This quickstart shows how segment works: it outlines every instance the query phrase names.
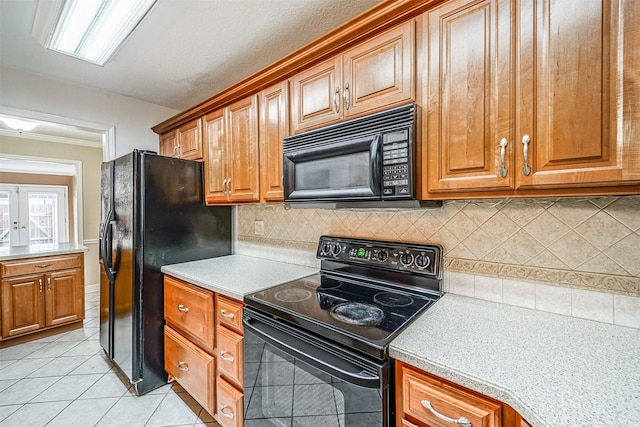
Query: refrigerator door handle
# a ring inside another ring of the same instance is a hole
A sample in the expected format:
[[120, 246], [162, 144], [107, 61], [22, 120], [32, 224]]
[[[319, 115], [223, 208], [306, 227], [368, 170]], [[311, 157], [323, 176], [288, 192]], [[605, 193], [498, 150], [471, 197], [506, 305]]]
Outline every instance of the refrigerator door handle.
[[103, 266], [109, 282], [114, 283], [116, 271], [113, 269], [112, 250], [112, 237], [113, 239], [112, 227], [115, 222], [113, 211], [110, 211], [104, 224], [103, 237], [100, 248], [101, 252], [101, 257], [103, 262]]

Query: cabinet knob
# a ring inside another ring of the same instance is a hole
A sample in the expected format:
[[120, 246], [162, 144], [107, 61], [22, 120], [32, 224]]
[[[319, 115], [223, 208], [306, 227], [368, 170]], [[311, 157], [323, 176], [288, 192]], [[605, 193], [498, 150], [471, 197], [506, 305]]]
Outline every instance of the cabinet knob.
[[47, 290], [50, 291], [51, 291], [51, 278], [47, 278]]
[[43, 280], [41, 279], [39, 279], [39, 292], [42, 293], [43, 291]]
[[229, 418], [234, 418], [234, 414], [232, 409], [230, 407], [221, 404], [220, 407], [219, 411], [221, 415], [222, 415]]
[[186, 313], [190, 310], [189, 309], [188, 307], [181, 304], [178, 305], [178, 310], [184, 313]]
[[188, 364], [186, 362], [180, 361], [179, 361], [177, 366], [179, 370], [186, 371], [184, 372], [188, 372], [189, 368]]
[[457, 419], [450, 418], [436, 411], [428, 400], [422, 400], [421, 405], [430, 411], [433, 415], [442, 420], [451, 424], [460, 425], [464, 427], [473, 427], [471, 422], [466, 418], [461, 416]]

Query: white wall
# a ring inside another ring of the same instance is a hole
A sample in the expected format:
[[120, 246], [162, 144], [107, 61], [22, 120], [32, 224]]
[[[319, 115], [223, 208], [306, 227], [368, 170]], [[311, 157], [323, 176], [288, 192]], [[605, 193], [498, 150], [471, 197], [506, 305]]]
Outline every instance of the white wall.
[[179, 111], [93, 88], [65, 83], [9, 68], [2, 67], [0, 71], [0, 105], [25, 110], [105, 125], [109, 127], [115, 127], [115, 156], [125, 155], [134, 148], [158, 151], [158, 136], [149, 129], [155, 125], [180, 112]]

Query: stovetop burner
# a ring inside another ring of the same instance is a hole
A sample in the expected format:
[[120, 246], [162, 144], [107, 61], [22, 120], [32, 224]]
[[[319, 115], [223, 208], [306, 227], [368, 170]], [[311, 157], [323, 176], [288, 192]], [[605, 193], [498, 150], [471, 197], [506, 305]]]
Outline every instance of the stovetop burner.
[[348, 324], [357, 325], [377, 325], [384, 319], [385, 315], [384, 311], [376, 305], [358, 302], [346, 302], [333, 306], [330, 310], [331, 316], [337, 320]]
[[274, 298], [279, 301], [284, 302], [298, 302], [303, 301], [312, 297], [312, 292], [306, 289], [298, 288], [294, 288], [290, 289], [284, 289], [275, 293]]
[[317, 255], [322, 261], [320, 273], [286, 283], [245, 296], [246, 307], [257, 310], [276, 319], [315, 334], [323, 340], [327, 340], [344, 345], [379, 359], [386, 357], [390, 341], [420, 313], [441, 296], [440, 262], [441, 250], [440, 246], [393, 243], [322, 236]]
[[377, 303], [384, 306], [393, 307], [404, 307], [412, 304], [414, 299], [407, 295], [404, 295], [393, 292], [382, 292], [374, 295], [373, 300]]

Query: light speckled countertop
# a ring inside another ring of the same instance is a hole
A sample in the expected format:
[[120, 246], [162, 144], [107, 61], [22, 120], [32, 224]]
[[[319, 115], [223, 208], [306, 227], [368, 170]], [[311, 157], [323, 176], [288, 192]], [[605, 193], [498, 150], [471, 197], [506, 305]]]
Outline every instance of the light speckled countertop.
[[162, 272], [202, 287], [228, 296], [243, 301], [244, 295], [316, 273], [318, 269], [309, 267], [252, 257], [241, 255], [231, 255], [221, 257], [164, 266], [160, 268]]
[[575, 318], [454, 295], [446, 294], [390, 344], [390, 355], [394, 358], [502, 401], [510, 405], [535, 427], [610, 427], [636, 425], [640, 417], [640, 330]]
[[88, 248], [80, 244], [72, 242], [67, 243], [34, 245], [7, 247], [0, 248], [0, 261], [47, 256], [88, 251]]

